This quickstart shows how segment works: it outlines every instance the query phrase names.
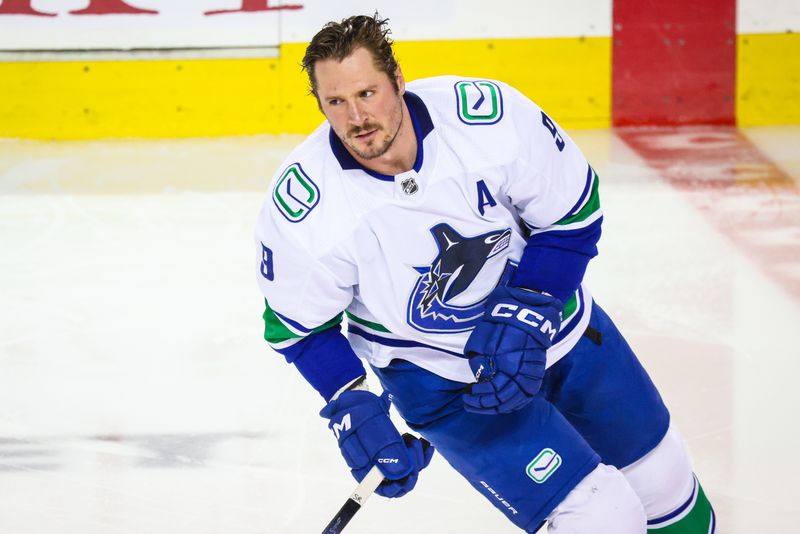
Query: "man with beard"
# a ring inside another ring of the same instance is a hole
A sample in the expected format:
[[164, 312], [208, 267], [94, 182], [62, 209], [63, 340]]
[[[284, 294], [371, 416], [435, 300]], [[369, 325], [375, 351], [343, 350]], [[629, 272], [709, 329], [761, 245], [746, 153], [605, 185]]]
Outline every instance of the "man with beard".
[[[328, 420], [346, 461], [358, 481], [376, 464], [386, 478], [377, 492], [393, 498], [410, 492], [434, 452], [417, 438], [403, 439], [389, 418], [389, 396], [410, 428], [424, 436], [470, 484], [520, 528], [533, 533], [546, 521], [550, 533], [638, 534], [644, 532], [707, 534], [714, 531], [714, 514], [695, 476], [685, 447], [655, 386], [613, 323], [581, 284], [588, 262], [595, 255], [602, 222], [596, 173], [566, 133], [541, 109], [515, 89], [499, 81], [448, 76], [406, 82], [392, 52], [385, 19], [358, 16], [327, 24], [310, 42], [303, 61], [313, 94], [327, 121], [292, 152], [276, 175], [257, 222], [259, 284], [265, 298], [265, 338], [320, 394], [326, 403], [320, 414]], [[366, 389], [364, 359], [382, 382], [383, 395]], [[339, 331], [344, 313], [348, 321], [347, 338]]]

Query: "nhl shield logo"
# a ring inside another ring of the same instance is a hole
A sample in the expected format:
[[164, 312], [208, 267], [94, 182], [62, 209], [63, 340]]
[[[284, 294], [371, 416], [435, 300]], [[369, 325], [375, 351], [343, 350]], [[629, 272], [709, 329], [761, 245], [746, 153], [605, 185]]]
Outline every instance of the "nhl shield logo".
[[413, 195], [420, 189], [413, 177], [409, 177], [401, 182], [402, 189], [406, 195]]

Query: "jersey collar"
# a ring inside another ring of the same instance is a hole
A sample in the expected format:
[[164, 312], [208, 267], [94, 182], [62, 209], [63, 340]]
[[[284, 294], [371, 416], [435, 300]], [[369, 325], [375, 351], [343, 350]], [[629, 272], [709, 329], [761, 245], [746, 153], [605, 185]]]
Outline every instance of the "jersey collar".
[[[420, 97], [413, 93], [406, 91], [403, 97], [408, 109], [417, 142], [417, 154], [413, 167], [414, 171], [419, 172], [422, 166], [424, 153], [423, 146], [423, 141], [434, 128], [430, 115], [425, 105]], [[344, 171], [354, 169], [360, 170], [377, 179], [385, 181], [394, 181], [394, 176], [382, 174], [366, 168], [356, 161], [346, 149], [341, 141], [330, 127], [329, 132], [329, 140], [332, 151]]]

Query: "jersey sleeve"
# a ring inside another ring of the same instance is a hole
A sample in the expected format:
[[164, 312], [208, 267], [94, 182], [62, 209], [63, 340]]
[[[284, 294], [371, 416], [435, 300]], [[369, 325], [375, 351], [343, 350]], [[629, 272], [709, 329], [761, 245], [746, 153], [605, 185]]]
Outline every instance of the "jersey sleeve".
[[582, 280], [589, 260], [597, 254], [596, 246], [601, 234], [602, 215], [599, 199], [598, 178], [577, 145], [544, 111], [513, 88], [511, 94], [513, 120], [519, 147], [518, 157], [509, 178], [508, 195], [530, 233], [527, 245], [511, 284], [547, 292], [565, 302], [576, 291]]
[[267, 205], [260, 214], [255, 236], [257, 257], [257, 276], [259, 287], [266, 301], [265, 318], [265, 338], [274, 349], [282, 349], [315, 331], [320, 331], [339, 323], [344, 309], [348, 306], [353, 296], [353, 288], [318, 257], [304, 246], [304, 236], [295, 229], [274, 221]]
[[353, 284], [346, 282], [347, 262], [313, 253], [303, 244], [308, 241], [302, 232], [288, 226], [290, 222], [275, 222], [267, 204], [260, 214], [255, 233], [258, 283], [265, 300], [264, 323], [264, 336], [269, 345], [292, 363], [306, 380], [327, 401], [344, 385], [365, 374], [364, 366], [340, 331], [343, 311], [353, 299]]
[[566, 221], [584, 205], [591, 190], [591, 179], [590, 166], [580, 149], [564, 131], [537, 105], [513, 88], [508, 88], [510, 104], [510, 113], [514, 126], [514, 135], [519, 147], [508, 186], [508, 194], [528, 228], [535, 231]]

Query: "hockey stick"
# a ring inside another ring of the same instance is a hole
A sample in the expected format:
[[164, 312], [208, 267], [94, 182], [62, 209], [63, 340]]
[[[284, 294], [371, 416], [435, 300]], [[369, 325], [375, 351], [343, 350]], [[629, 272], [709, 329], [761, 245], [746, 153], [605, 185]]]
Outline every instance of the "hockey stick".
[[384, 478], [379, 468], [376, 464], [371, 469], [323, 531], [323, 534], [339, 534], [378, 487]]
[[[384, 480], [383, 475], [376, 464], [362, 480], [352, 494], [325, 528], [322, 534], [339, 534]], [[430, 447], [430, 443], [423, 438], [420, 438], [423, 449]], [[404, 440], [415, 439], [409, 434], [403, 434]]]

